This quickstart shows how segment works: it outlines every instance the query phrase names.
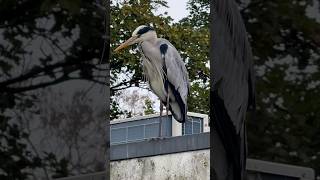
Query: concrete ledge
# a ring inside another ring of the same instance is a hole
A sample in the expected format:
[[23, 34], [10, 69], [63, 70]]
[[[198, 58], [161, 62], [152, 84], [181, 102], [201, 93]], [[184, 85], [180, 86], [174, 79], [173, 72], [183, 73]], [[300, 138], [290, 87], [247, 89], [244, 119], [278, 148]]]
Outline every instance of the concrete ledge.
[[182, 152], [199, 150], [204, 149], [210, 149], [210, 133], [200, 133], [202, 134], [197, 134], [165, 138], [161, 139], [152, 139], [143, 141], [124, 144], [112, 145], [110, 148], [110, 160], [112, 161], [128, 159], [142, 157], [153, 156], [165, 154], [169, 154]]
[[56, 179], [59, 180], [105, 180], [107, 179], [106, 172], [107, 171], [102, 171], [104, 172], [98, 172], [89, 174], [81, 175], [73, 176], [62, 178]]
[[289, 177], [293, 177], [298, 178], [302, 180], [313, 180], [315, 177], [315, 173], [313, 169], [311, 168], [286, 164], [272, 162], [259, 160], [253, 159], [247, 159], [247, 165], [246, 169], [249, 171], [254, 171], [256, 172], [270, 174], [275, 175], [279, 175]]

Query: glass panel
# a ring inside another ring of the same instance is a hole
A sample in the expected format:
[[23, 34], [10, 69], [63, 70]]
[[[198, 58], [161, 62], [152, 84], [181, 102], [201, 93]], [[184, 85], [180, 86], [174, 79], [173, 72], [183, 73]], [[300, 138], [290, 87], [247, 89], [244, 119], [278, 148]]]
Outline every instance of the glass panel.
[[128, 127], [128, 141], [139, 140], [139, 139], [143, 139], [144, 131], [143, 126], [136, 126], [132, 127]]
[[190, 120], [186, 120], [185, 125], [185, 134], [192, 134], [192, 121]]
[[200, 121], [203, 119], [197, 118], [192, 118], [193, 120], [193, 122], [200, 123]]
[[193, 122], [193, 134], [196, 134], [201, 132], [200, 129], [200, 122]]
[[120, 128], [118, 129], [111, 129], [111, 144], [116, 143], [122, 142], [126, 142], [126, 128]]
[[162, 135], [164, 136], [168, 136], [172, 134], [171, 132], [172, 130], [172, 125], [171, 127], [172, 122], [171, 124], [171, 119], [169, 119], [165, 116], [166, 117], [162, 118], [162, 132], [163, 130]]
[[145, 138], [158, 137], [159, 133], [159, 124], [157, 123], [153, 124], [150, 124], [145, 126]]

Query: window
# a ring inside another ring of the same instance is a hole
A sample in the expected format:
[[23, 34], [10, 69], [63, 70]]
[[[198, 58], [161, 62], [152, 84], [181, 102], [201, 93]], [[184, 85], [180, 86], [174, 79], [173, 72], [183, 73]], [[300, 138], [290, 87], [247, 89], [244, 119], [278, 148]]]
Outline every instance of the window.
[[111, 144], [114, 143], [118, 143], [125, 142], [127, 141], [126, 136], [126, 134], [127, 128], [118, 128], [114, 129], [111, 129], [111, 134], [112, 134], [110, 138], [111, 142]]
[[141, 125], [139, 126], [128, 127], [128, 133], [127, 140], [130, 141], [140, 140], [144, 139], [144, 126]]
[[147, 138], [158, 137], [159, 135], [159, 127], [158, 123], [152, 123], [154, 124], [149, 124], [145, 126], [145, 138]]
[[[141, 120], [138, 120], [129, 122], [125, 122], [111, 125], [111, 130], [110, 134], [111, 144], [118, 144], [130, 142], [139, 141], [146, 139], [154, 138], [159, 136], [159, 118], [158, 117], [154, 118]], [[163, 135], [166, 136], [172, 136], [172, 133], [171, 128], [172, 130], [171, 116], [168, 117], [170, 118], [163, 118], [162, 121]]]
[[183, 122], [182, 129], [182, 135], [195, 134], [197, 134], [203, 132], [202, 123], [203, 125], [203, 120], [202, 118], [194, 117], [188, 117], [188, 118], [184, 124]]

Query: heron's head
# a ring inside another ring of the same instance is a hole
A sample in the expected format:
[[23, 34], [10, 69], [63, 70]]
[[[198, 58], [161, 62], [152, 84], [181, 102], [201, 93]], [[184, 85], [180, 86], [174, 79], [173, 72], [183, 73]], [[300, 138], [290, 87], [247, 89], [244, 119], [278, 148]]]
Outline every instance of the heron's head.
[[142, 26], [137, 27], [132, 34], [132, 37], [130, 38], [119, 46], [114, 50], [116, 52], [133, 44], [139, 43], [145, 41], [152, 41], [156, 39], [157, 37], [155, 30], [154, 31], [153, 27], [148, 26], [144, 25], [140, 25]]

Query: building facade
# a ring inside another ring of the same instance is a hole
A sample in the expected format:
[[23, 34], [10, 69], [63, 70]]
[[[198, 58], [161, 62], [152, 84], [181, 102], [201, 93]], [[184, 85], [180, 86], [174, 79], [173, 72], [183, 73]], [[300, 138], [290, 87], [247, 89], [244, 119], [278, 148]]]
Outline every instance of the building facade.
[[[164, 137], [159, 138], [159, 115], [151, 115], [139, 117], [115, 120], [111, 122], [110, 131], [111, 148], [110, 149], [110, 179], [114, 180], [205, 180], [210, 179], [210, 130], [208, 125], [209, 120], [207, 115], [195, 113], [188, 113], [188, 120], [185, 124], [177, 123], [171, 115], [162, 117], [163, 122], [162, 125]], [[264, 161], [253, 159], [247, 159], [247, 180], [315, 180], [315, 175], [314, 170], [310, 168], [278, 163]], [[102, 180], [106, 178], [106, 172], [98, 172], [96, 173], [73, 177], [63, 178], [59, 180], [83, 180], [87, 179]]]

